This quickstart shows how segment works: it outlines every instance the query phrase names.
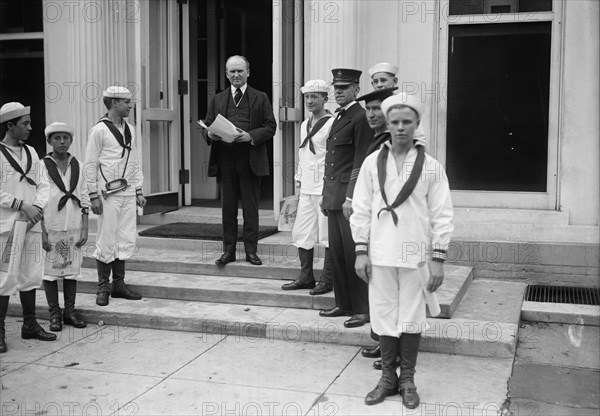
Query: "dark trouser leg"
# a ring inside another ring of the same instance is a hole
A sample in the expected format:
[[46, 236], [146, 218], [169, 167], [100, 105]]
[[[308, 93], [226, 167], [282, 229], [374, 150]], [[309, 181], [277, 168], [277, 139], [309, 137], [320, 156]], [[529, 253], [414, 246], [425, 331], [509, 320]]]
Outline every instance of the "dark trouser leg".
[[44, 341], [51, 341], [56, 340], [56, 335], [45, 331], [39, 324], [36, 319], [35, 304], [36, 306], [36, 288], [29, 291], [19, 291], [23, 312], [23, 324], [21, 333], [22, 339], [36, 339]]
[[64, 305], [63, 320], [65, 325], [71, 325], [77, 328], [81, 328], [86, 327], [86, 324], [75, 311], [75, 304], [77, 288], [77, 280], [65, 279], [63, 281]]
[[346, 277], [353, 314], [369, 314], [368, 289], [368, 284], [359, 278], [355, 271], [355, 245], [353, 240], [349, 222], [344, 217], [341, 210], [337, 216], [338, 226], [340, 232], [344, 256], [344, 273]]
[[51, 331], [62, 331], [62, 319], [61, 310], [59, 305], [58, 294], [58, 285], [57, 281], [51, 281], [43, 280], [44, 289], [49, 308], [50, 318], [50, 322], [49, 327]]
[[260, 195], [261, 177], [254, 174], [251, 170], [248, 161], [249, 155], [246, 155], [245, 158], [247, 166], [244, 166], [243, 160], [238, 160], [238, 172], [240, 195], [242, 204], [243, 216], [243, 236], [245, 251], [247, 253], [256, 253], [259, 231], [259, 203]]
[[221, 146], [220, 159], [220, 193], [222, 213], [223, 235], [223, 252], [235, 253], [237, 240], [238, 226], [237, 213], [238, 215], [238, 202], [240, 195], [239, 182], [237, 176], [235, 164], [235, 160], [232, 154], [232, 148]]
[[306, 250], [307, 249], [298, 248], [299, 257], [301, 266], [300, 275], [297, 279], [292, 282], [282, 285], [282, 289], [285, 290], [310, 289], [315, 287], [315, 280], [313, 271], [314, 249]]
[[398, 337], [381, 336], [380, 340], [382, 360], [382, 374], [380, 380], [374, 390], [373, 390], [365, 397], [365, 403], [369, 405], [380, 403], [388, 396], [396, 394], [398, 391], [398, 377], [396, 373], [396, 368], [395, 364], [398, 353]]
[[352, 304], [349, 291], [349, 285], [346, 276], [346, 271], [344, 255], [344, 250], [341, 231], [339, 227], [339, 216], [344, 216], [341, 210], [338, 211], [330, 210], [328, 214], [329, 248], [332, 257], [331, 261], [333, 276], [333, 282], [335, 299], [337, 307], [347, 311], [352, 312]]
[[111, 297], [116, 298], [124, 298], [130, 300], [140, 300], [142, 296], [130, 290], [124, 281], [125, 277], [125, 260], [115, 259], [112, 263], [113, 283]]
[[9, 296], [0, 296], [0, 353], [3, 353], [7, 351], [7, 347], [5, 337], [5, 320], [7, 312], [9, 301]]
[[414, 377], [418, 354], [420, 346], [421, 334], [409, 334], [405, 333], [401, 335], [399, 342], [400, 358], [400, 369], [401, 367], [399, 390], [402, 396], [404, 405], [409, 409], [413, 409], [419, 406], [420, 400], [414, 381]]

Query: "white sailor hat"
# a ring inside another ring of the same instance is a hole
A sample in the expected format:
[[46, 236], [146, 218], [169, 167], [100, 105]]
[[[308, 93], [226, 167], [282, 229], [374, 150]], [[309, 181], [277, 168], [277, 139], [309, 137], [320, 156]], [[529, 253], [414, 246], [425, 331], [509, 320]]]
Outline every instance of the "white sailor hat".
[[119, 86], [111, 86], [106, 89], [106, 91], [103, 91], [103, 97], [121, 99], [131, 99], [132, 95], [130, 91], [127, 88]]
[[65, 123], [59, 122], [54, 122], [47, 126], [44, 131], [45, 135], [47, 139], [49, 138], [51, 134], [56, 133], [62, 132], [63, 133], [68, 133], [73, 139], [74, 133], [74, 128], [71, 126]]
[[368, 70], [369, 77], [371, 77], [372, 78], [374, 74], [381, 72], [389, 73], [395, 76], [397, 73], [399, 69], [398, 67], [389, 63], [385, 62], [382, 62], [375, 65]]
[[402, 92], [391, 96], [385, 99], [381, 104], [381, 108], [386, 118], [387, 118], [388, 112], [391, 107], [398, 105], [403, 105], [411, 108], [418, 114], [419, 120], [423, 115], [426, 108], [425, 104], [416, 95], [412, 95], [408, 94]]
[[329, 93], [329, 86], [326, 81], [320, 79], [311, 80], [307, 81], [305, 85], [300, 89], [302, 94], [311, 93]]
[[10, 102], [3, 105], [0, 109], [0, 123], [3, 123], [12, 120], [16, 119], [25, 115], [30, 115], [30, 106], [25, 107], [21, 103], [17, 102]]

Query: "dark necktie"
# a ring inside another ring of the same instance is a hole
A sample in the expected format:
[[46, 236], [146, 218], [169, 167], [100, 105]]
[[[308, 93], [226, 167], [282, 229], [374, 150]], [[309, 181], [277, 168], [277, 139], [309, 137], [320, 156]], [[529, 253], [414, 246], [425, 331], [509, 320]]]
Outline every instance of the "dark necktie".
[[336, 122], [338, 120], [343, 116], [346, 110], [344, 108], [340, 107], [335, 110], [336, 114], [337, 112], [336, 119], [335, 118]]
[[237, 88], [234, 97], [234, 101], [236, 106], [238, 106], [241, 100], [243, 94], [242, 93], [240, 88]]

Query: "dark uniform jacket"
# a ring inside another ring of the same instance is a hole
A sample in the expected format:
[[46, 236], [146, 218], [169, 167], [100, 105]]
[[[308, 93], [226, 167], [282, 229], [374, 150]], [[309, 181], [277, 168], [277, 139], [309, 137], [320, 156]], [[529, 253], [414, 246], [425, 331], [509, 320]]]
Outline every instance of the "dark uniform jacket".
[[327, 142], [327, 151], [325, 161], [323, 196], [322, 208], [330, 210], [340, 210], [347, 197], [351, 199], [360, 168], [366, 156], [367, 151], [373, 140], [374, 133], [367, 123], [365, 112], [359, 103], [355, 103], [345, 111], [343, 115], [332, 125]]
[[[270, 168], [267, 153], [266, 142], [274, 136], [276, 129], [276, 123], [270, 102], [266, 94], [253, 88], [248, 85], [244, 95], [248, 96], [250, 111], [250, 129], [248, 132], [252, 138], [254, 143], [251, 147], [249, 163], [253, 173], [258, 176], [267, 176], [270, 172]], [[212, 123], [218, 114], [226, 117], [229, 100], [233, 100], [230, 87], [227, 87], [225, 90], [215, 95], [210, 102], [204, 122], [208, 127]], [[211, 147], [208, 174], [209, 177], [214, 177], [219, 175], [219, 152], [224, 151], [231, 151], [231, 145], [218, 141], [214, 142], [209, 139], [205, 129], [201, 132]]]

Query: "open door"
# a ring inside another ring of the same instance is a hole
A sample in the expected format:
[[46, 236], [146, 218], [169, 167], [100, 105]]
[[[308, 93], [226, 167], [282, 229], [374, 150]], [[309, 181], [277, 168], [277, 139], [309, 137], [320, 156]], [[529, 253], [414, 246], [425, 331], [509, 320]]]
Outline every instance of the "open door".
[[179, 59], [179, 12], [177, 3], [166, 0], [155, 0], [140, 3], [146, 24], [142, 27], [143, 35], [147, 39], [143, 43], [143, 64], [141, 72], [142, 93], [140, 97], [143, 151], [144, 191], [148, 203], [143, 211], [144, 215], [176, 210], [181, 204], [179, 171], [180, 167], [180, 143], [178, 139], [180, 132], [180, 103], [177, 86], [179, 73], [178, 67]]

